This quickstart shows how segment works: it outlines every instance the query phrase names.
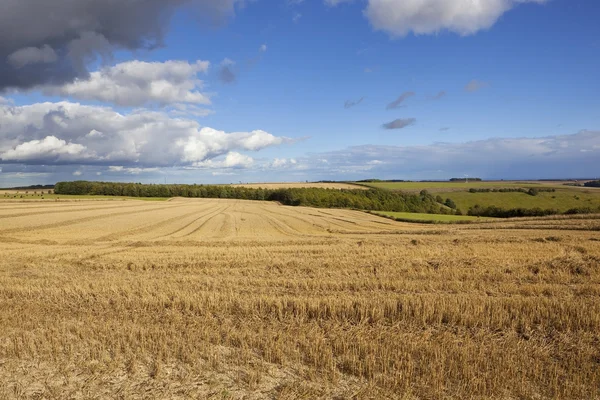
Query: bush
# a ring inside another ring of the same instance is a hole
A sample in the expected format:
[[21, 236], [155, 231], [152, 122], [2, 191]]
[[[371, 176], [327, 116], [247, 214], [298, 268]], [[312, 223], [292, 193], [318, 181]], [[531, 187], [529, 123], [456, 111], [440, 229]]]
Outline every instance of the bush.
[[452, 209], [456, 209], [457, 207], [457, 206], [453, 200], [449, 198], [447, 198], [444, 204], [448, 207]]

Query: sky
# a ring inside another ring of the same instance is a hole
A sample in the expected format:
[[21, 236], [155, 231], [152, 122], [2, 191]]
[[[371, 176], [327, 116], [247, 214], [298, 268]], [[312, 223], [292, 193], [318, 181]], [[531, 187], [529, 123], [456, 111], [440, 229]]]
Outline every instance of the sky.
[[600, 2], [594, 0], [55, 0], [2, 0], [0, 19], [0, 187], [48, 184], [66, 180], [92, 180], [155, 183], [213, 183], [380, 179], [439, 180], [465, 176], [498, 179], [594, 178], [600, 175]]

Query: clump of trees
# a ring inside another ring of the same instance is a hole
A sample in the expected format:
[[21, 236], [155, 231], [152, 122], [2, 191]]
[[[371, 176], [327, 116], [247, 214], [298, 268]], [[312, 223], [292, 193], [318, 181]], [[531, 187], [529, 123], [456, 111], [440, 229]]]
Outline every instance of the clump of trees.
[[585, 183], [584, 186], [587, 187], [600, 187], [600, 180], [596, 180], [594, 181], [590, 181]]
[[453, 213], [448, 208], [436, 202], [436, 198], [426, 191], [422, 191], [419, 195], [372, 188], [367, 190], [353, 189], [297, 188], [275, 189], [251, 188], [223, 185], [149, 184], [102, 182], [76, 181], [72, 182], [60, 182], [55, 185], [54, 193], [60, 195], [95, 195], [141, 197], [182, 197], [205, 198], [221, 198], [272, 201], [276, 201], [285, 205], [333, 208], [351, 208], [381, 211], [409, 212], [445, 214]]

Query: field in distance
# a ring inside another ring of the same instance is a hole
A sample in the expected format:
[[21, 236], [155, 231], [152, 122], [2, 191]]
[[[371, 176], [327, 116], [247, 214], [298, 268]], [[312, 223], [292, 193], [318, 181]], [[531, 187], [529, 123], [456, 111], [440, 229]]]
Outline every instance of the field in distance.
[[402, 223], [358, 211], [288, 207], [269, 202], [210, 199], [176, 199], [166, 202], [0, 202], [0, 398], [98, 398], [329, 399], [333, 398], [378, 399], [490, 398], [499, 399], [600, 399], [600, 216], [588, 215], [507, 220], [465, 225], [426, 225]]
[[113, 201], [122, 200], [133, 200], [160, 201], [165, 201], [170, 198], [156, 197], [149, 198], [141, 197], [113, 196], [89, 195], [74, 195], [54, 194], [54, 190], [12, 190], [14, 189], [6, 190], [0, 189], [0, 202], [13, 201], [13, 202], [32, 201], [47, 201], [51, 200], [55, 201], [84, 200], [109, 200]]
[[287, 183], [252, 183], [232, 184], [231, 186], [245, 187], [259, 189], [257, 188], [270, 189], [277, 189], [300, 188], [314, 188], [337, 189], [368, 189], [364, 186], [350, 183], [334, 182], [291, 182]]
[[[596, 188], [571, 186], [565, 184], [576, 182], [552, 181], [474, 181], [469, 183], [463, 182], [382, 182], [364, 183], [365, 186], [389, 190], [411, 192], [415, 193], [426, 190], [435, 196], [441, 196], [444, 200], [450, 198], [463, 213], [467, 213], [470, 207], [478, 205], [482, 207], [496, 206], [505, 209], [523, 208], [528, 209], [538, 208], [545, 209], [553, 209], [562, 213], [568, 210], [578, 208], [588, 208], [594, 210], [600, 209], [600, 189]], [[524, 192], [469, 192], [469, 189], [483, 190], [516, 189], [528, 189], [535, 188], [542, 190], [534, 196]]]
[[465, 191], [471, 188], [483, 189], [502, 188], [523, 188], [527, 187], [548, 188], [568, 188], [573, 190], [582, 189], [589, 189], [575, 186], [567, 186], [570, 184], [583, 183], [575, 181], [472, 181], [466, 182], [460, 181], [454, 182], [436, 181], [428, 182], [361, 182], [356, 184], [358, 184], [376, 188], [394, 190], [400, 190], [410, 192], [417, 192], [423, 190], [427, 190], [431, 192], [438, 192]]

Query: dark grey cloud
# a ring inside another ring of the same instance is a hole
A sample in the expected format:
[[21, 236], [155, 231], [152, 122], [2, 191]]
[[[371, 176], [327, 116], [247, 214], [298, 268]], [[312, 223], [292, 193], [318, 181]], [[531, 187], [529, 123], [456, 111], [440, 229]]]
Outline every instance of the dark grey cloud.
[[411, 91], [407, 92], [405, 92], [399, 96], [396, 100], [392, 102], [387, 105], [386, 109], [390, 110], [391, 109], [395, 109], [401, 107], [404, 102], [409, 98], [416, 95], [415, 94], [415, 93]]
[[406, 127], [410, 126], [416, 123], [416, 119], [414, 118], [408, 118], [404, 119], [397, 119], [393, 121], [383, 124], [382, 127], [387, 130], [402, 129]]
[[234, 13], [235, 4], [243, 0], [35, 0], [2, 0], [0, 15], [0, 91], [10, 88], [25, 89], [42, 84], [59, 84], [72, 81], [77, 77], [87, 77], [87, 63], [98, 58], [110, 58], [114, 50], [128, 50], [151, 49], [161, 46], [171, 17], [176, 8], [184, 6], [195, 7], [200, 16], [215, 21]]
[[218, 75], [220, 81], [227, 84], [235, 82], [237, 78], [236, 74], [234, 71], [233, 66], [233, 62], [226, 62], [230, 60], [226, 60], [221, 64]]
[[364, 96], [357, 100], [358, 101], [350, 100], [346, 100], [345, 105], [344, 103], [344, 108], [347, 109], [351, 108], [361, 103], [365, 98]]

